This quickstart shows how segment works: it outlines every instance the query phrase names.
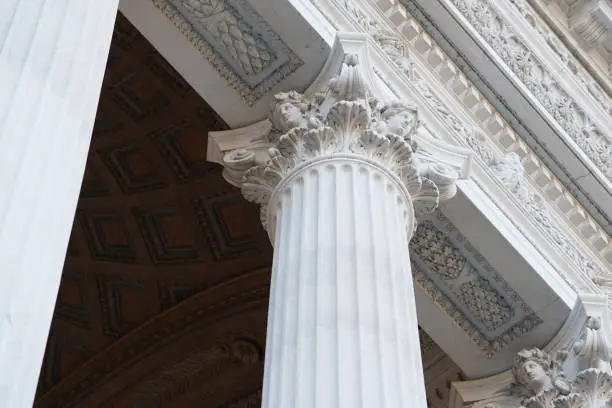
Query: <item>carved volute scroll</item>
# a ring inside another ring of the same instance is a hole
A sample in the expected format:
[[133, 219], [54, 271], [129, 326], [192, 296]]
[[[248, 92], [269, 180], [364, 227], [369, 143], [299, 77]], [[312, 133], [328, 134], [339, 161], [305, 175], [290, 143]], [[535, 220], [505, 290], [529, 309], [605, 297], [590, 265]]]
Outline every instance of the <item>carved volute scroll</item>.
[[[433, 181], [424, 176], [413, 156], [416, 147], [410, 137], [418, 125], [417, 112], [409, 106], [399, 102], [385, 103], [374, 98], [364, 99], [365, 93], [358, 92], [359, 82], [352, 74], [342, 74], [333, 81], [333, 95], [342, 95], [342, 99], [335, 101], [327, 112], [320, 111], [322, 106], [298, 93], [280, 94], [276, 96], [272, 111], [271, 120], [275, 129], [282, 133], [275, 145], [269, 150], [270, 160], [266, 163], [255, 166], [247, 171], [242, 182], [242, 192], [247, 199], [262, 205], [262, 222], [267, 222], [267, 207], [276, 186], [292, 172], [310, 162], [342, 155], [354, 155], [383, 167], [399, 177], [411, 196], [417, 215], [431, 212], [437, 207], [440, 193]], [[444, 182], [444, 171], [432, 173]], [[352, 70], [354, 61], [345, 64], [344, 70]], [[457, 176], [450, 174], [448, 178], [452, 180]], [[352, 98], [354, 93], [359, 98]]]

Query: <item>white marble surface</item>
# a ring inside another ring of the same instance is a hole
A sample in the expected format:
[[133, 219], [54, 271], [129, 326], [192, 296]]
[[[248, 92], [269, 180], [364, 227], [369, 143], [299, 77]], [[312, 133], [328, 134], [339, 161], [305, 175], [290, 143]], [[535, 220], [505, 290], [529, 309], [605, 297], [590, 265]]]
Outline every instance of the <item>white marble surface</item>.
[[79, 193], [117, 9], [118, 0], [3, 0], [0, 4], [0, 264], [0, 366], [4, 368], [0, 378], [0, 406], [14, 408], [31, 407], [33, 401]]
[[264, 408], [286, 407], [385, 408], [426, 407], [425, 391], [421, 360], [415, 304], [408, 251], [407, 217], [412, 217], [412, 208], [407, 203], [408, 197], [388, 173], [366, 161], [353, 157], [319, 161], [294, 174], [277, 192], [275, 245], [264, 384]]

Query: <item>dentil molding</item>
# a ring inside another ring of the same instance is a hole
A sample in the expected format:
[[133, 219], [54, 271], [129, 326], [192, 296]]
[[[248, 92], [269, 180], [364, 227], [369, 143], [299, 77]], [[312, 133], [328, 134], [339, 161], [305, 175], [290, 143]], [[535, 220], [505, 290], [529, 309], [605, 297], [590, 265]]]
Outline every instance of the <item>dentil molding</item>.
[[[378, 0], [377, 7], [363, 2], [353, 2], [342, 0], [319, 0], [314, 3], [329, 20], [339, 28], [350, 27], [372, 34], [377, 42], [393, 63], [395, 74], [384, 74], [376, 69], [379, 75], [390, 87], [403, 92], [403, 87], [400, 83], [409, 83], [416, 88], [427, 106], [447, 128], [452, 130], [456, 142], [472, 149], [494, 173], [507, 162], [515, 161], [521, 188], [509, 190], [514, 201], [549, 242], [557, 248], [559, 254], [577, 267], [573, 272], [584, 276], [587, 280], [607, 275], [607, 266], [612, 259], [612, 253], [609, 249], [609, 237], [578, 204], [534, 154], [442, 51], [400, 4], [391, 0]], [[566, 280], [578, 290], [596, 290], [594, 283], [576, 284], [576, 277], [580, 282], [583, 278], [565, 274]], [[580, 231], [585, 240], [577, 239], [574, 226]], [[520, 160], [517, 164], [515, 155], [504, 156], [502, 152], [517, 154]], [[557, 212], [562, 213], [565, 219], [558, 216]]]

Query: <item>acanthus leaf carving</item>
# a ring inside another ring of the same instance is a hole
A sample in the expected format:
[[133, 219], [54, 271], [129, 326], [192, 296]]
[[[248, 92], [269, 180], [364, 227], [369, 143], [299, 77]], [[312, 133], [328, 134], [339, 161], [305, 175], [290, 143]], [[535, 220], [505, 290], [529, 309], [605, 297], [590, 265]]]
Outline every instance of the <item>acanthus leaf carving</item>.
[[612, 347], [603, 332], [601, 318], [589, 316], [587, 319], [584, 330], [579, 340], [574, 344], [573, 349], [578, 359], [581, 368], [595, 368], [612, 375], [612, 368], [610, 364], [612, 360]]
[[404, 186], [412, 199], [416, 216], [427, 215], [436, 209], [441, 198], [450, 199], [456, 192], [455, 182], [459, 177], [455, 170], [440, 164], [423, 164], [415, 157], [416, 143], [412, 138], [421, 124], [416, 108], [400, 101], [387, 101], [375, 97], [360, 71], [359, 60], [356, 55], [346, 54], [339, 73], [330, 80], [325, 93], [306, 95], [294, 91], [277, 94], [274, 99], [269, 117], [273, 128], [267, 138], [269, 145], [267, 160], [260, 160], [244, 151], [232, 151], [227, 153], [223, 164], [228, 164], [233, 168], [227, 172], [234, 177], [242, 171], [243, 178], [238, 182], [246, 199], [261, 205], [263, 225], [269, 226], [268, 206], [276, 188], [283, 179], [300, 167], [316, 160], [342, 155], [361, 158], [379, 166], [395, 176]]
[[[500, 394], [475, 403], [473, 407], [497, 407], [498, 401], [504, 401], [500, 406], [509, 406], [508, 401], [515, 400], [514, 404], [523, 408], [607, 408], [612, 401], [612, 379], [610, 362], [612, 358], [610, 344], [601, 331], [601, 321], [599, 317], [588, 316], [581, 335], [569, 349], [563, 349], [554, 353], [548, 353], [537, 348], [521, 350], [516, 356], [512, 369], [514, 381], [512, 385]], [[572, 348], [579, 364], [567, 365]], [[567, 372], [566, 367], [573, 367]]]

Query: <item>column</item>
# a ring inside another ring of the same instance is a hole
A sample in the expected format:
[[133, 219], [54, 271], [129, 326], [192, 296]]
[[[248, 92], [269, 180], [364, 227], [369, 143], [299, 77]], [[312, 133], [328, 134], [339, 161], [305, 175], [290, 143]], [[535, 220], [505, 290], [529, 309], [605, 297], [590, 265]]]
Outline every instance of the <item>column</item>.
[[14, 408], [31, 407], [40, 370], [83, 174], [118, 4], [118, 0], [3, 0], [0, 4], [0, 264], [0, 365], [3, 369], [0, 379], [0, 406]]
[[418, 334], [418, 325], [408, 249], [417, 216], [435, 210], [440, 197], [449, 198], [454, 194], [457, 174], [444, 166], [419, 164], [414, 152], [415, 144], [412, 138], [419, 124], [416, 109], [398, 101], [387, 102], [373, 97], [360, 71], [363, 67], [355, 55], [347, 54], [338, 76], [331, 79], [326, 93], [301, 94], [289, 92], [276, 95], [270, 115], [272, 131], [266, 138], [271, 144], [266, 162], [261, 160], [262, 151], [236, 150], [228, 152], [224, 159], [228, 180], [235, 180], [241, 169], [250, 166], [239, 183], [246, 198], [261, 205], [262, 219], [274, 245], [274, 251], [266, 351], [263, 402], [263, 408], [427, 408]]
[[386, 408], [425, 407], [425, 394], [417, 326], [417, 320], [408, 252], [408, 236], [406, 228], [413, 216], [409, 197], [398, 179], [379, 166], [357, 157], [348, 156], [316, 161], [293, 174], [278, 189], [274, 215], [276, 225], [266, 364], [264, 407], [359, 407]]

